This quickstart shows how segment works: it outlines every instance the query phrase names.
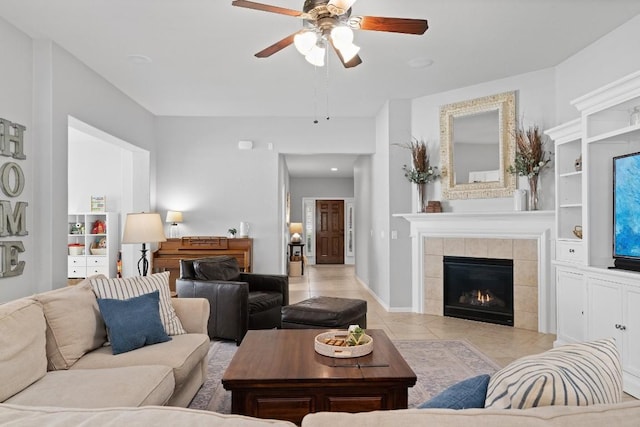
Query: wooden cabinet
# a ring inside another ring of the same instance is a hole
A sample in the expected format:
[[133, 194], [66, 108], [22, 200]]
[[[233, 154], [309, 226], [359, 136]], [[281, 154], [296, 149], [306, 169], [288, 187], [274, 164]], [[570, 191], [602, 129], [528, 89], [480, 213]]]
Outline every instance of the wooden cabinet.
[[73, 279], [83, 278], [98, 274], [103, 274], [108, 277], [116, 277], [116, 270], [117, 254], [119, 249], [118, 228], [118, 213], [69, 213], [68, 218], [68, 278]]
[[190, 236], [179, 238], [171, 238], [164, 242], [160, 243], [158, 250], [153, 253], [153, 257], [152, 266], [154, 271], [170, 271], [170, 285], [171, 291], [175, 291], [175, 280], [179, 277], [180, 269], [179, 265], [181, 259], [190, 259], [224, 255], [235, 256], [242, 271], [247, 272], [252, 272], [252, 246], [253, 240], [250, 238], [231, 238], [211, 236]]

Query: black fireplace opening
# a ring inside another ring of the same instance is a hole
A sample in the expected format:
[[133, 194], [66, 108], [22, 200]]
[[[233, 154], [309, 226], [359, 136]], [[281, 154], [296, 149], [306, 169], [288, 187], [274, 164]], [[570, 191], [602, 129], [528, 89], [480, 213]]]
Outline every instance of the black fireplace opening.
[[444, 315], [448, 316], [499, 324], [513, 326], [513, 260], [507, 259], [495, 259], [445, 256], [443, 261], [444, 265], [443, 275], [444, 283]]

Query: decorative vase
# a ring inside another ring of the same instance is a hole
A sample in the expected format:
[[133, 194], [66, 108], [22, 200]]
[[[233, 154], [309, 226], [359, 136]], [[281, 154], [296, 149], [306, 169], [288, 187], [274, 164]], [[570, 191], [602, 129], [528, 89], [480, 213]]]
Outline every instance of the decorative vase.
[[539, 200], [538, 195], [538, 183], [539, 175], [534, 175], [528, 178], [530, 191], [529, 192], [529, 210], [538, 210], [538, 204]]
[[426, 187], [426, 183], [417, 183], [418, 197], [418, 213], [422, 213], [426, 212], [427, 202]]

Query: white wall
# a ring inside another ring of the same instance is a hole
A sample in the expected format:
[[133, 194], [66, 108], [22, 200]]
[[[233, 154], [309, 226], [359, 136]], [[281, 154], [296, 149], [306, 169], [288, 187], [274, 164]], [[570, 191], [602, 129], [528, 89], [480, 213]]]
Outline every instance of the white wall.
[[[556, 125], [555, 110], [555, 73], [553, 68], [539, 71], [528, 73], [414, 99], [412, 109], [412, 132], [414, 137], [430, 142], [430, 152], [433, 164], [440, 164], [439, 141], [439, 107], [443, 105], [509, 91], [516, 91], [516, 113], [519, 121], [523, 123], [525, 128], [536, 123], [542, 130]], [[510, 197], [497, 199], [455, 200], [443, 201], [443, 209], [447, 211], [513, 211], [513, 199]], [[552, 168], [547, 168], [540, 178], [541, 187], [540, 200], [542, 209], [551, 211], [554, 207], [554, 177]], [[430, 199], [441, 200], [440, 182], [429, 185]], [[528, 188], [525, 180], [519, 180], [519, 187]], [[548, 150], [553, 151], [553, 147], [549, 141]]]
[[557, 124], [563, 123], [580, 116], [577, 109], [569, 104], [572, 100], [611, 82], [634, 72], [640, 70], [640, 57], [638, 43], [640, 39], [640, 14], [626, 23], [561, 63], [556, 68], [556, 88]]
[[[41, 61], [52, 65], [46, 70], [35, 69], [36, 75], [44, 82], [36, 97], [51, 90], [52, 103], [36, 101], [36, 109], [43, 110], [36, 114], [49, 117], [51, 121], [44, 126], [50, 128], [50, 157], [42, 152], [42, 174], [38, 179], [39, 186], [50, 189], [48, 203], [39, 215], [50, 226], [42, 237], [47, 240], [48, 252], [43, 251], [42, 256], [44, 265], [50, 264], [50, 269], [41, 270], [41, 282], [47, 287], [60, 287], [66, 285], [66, 246], [67, 242], [66, 227], [59, 226], [67, 222], [68, 156], [68, 131], [69, 115], [81, 121], [129, 143], [151, 152], [151, 163], [150, 172], [144, 176], [134, 175], [138, 180], [134, 189], [132, 211], [149, 211], [151, 207], [151, 184], [155, 178], [154, 155], [154, 116], [70, 54], [53, 43], [39, 41], [40, 49], [36, 53], [42, 56]], [[129, 257], [122, 256], [127, 269], [135, 259], [133, 255]]]
[[371, 270], [376, 261], [373, 258], [372, 241], [373, 243], [373, 187], [372, 183], [373, 179], [373, 156], [360, 156], [354, 164], [354, 192], [357, 196], [355, 199], [355, 223], [354, 221], [356, 246], [355, 257], [355, 264], [356, 276], [361, 282], [367, 286], [371, 283]]
[[[26, 251], [18, 255], [20, 260], [26, 263], [23, 275], [0, 278], [0, 303], [36, 292], [40, 289], [35, 279], [38, 266], [38, 245], [42, 242], [37, 238], [39, 233], [36, 219], [41, 205], [35, 196], [36, 181], [35, 172], [37, 165], [36, 158], [40, 150], [40, 142], [34, 129], [32, 117], [32, 94], [33, 76], [32, 72], [33, 60], [31, 39], [0, 18], [0, 51], [3, 57], [3, 64], [0, 69], [0, 118], [24, 125], [27, 129], [24, 135], [24, 153], [27, 159], [17, 161], [25, 176], [25, 186], [23, 191], [18, 197], [12, 198], [0, 192], [0, 199], [10, 201], [13, 208], [18, 201], [29, 203], [26, 209], [26, 229], [30, 233], [26, 236], [11, 236], [0, 238], [0, 241], [22, 241]], [[0, 165], [14, 159], [0, 157]]]
[[[154, 141], [153, 116], [105, 80], [58, 46], [46, 40], [33, 40], [0, 18], [0, 48], [5, 58], [11, 58], [11, 64], [0, 68], [0, 116], [27, 126], [25, 145], [26, 163], [25, 167], [26, 187], [23, 193], [29, 204], [27, 211], [27, 228], [30, 234], [23, 239], [26, 251], [20, 258], [27, 261], [24, 274], [15, 278], [0, 279], [0, 302], [66, 285], [67, 267], [67, 204], [68, 159], [67, 138], [68, 116], [72, 115], [98, 128], [152, 151]], [[149, 208], [150, 186], [155, 170], [146, 175], [135, 196], [139, 210]]]
[[345, 198], [354, 197], [354, 182], [353, 178], [290, 178], [291, 205], [291, 222], [303, 222], [303, 217], [302, 198], [306, 197], [323, 198], [327, 199], [336, 198]]
[[[406, 220], [391, 216], [396, 213], [405, 213], [410, 211], [412, 206], [411, 190], [414, 186], [404, 176], [403, 165], [410, 164], [411, 158], [410, 151], [395, 144], [404, 143], [411, 141], [411, 100], [390, 100], [389, 105], [388, 165], [389, 199], [389, 208], [388, 215], [389, 231], [387, 235], [389, 248], [389, 280], [390, 295], [388, 303], [392, 310], [411, 311], [411, 249], [410, 226]], [[376, 261], [381, 263], [387, 260], [380, 259]]]
[[[182, 235], [225, 235], [228, 228], [239, 225], [240, 220], [251, 222], [251, 235], [254, 239], [254, 272], [271, 273], [281, 271], [285, 254], [281, 247], [281, 193], [283, 180], [279, 172], [283, 166], [279, 159], [279, 154], [373, 153], [373, 120], [364, 118], [344, 118], [314, 126], [311, 119], [289, 118], [200, 118], [157, 117], [158, 167], [157, 187], [159, 196], [158, 207], [161, 212], [171, 209], [184, 211], [184, 221], [181, 225]], [[238, 140], [250, 140], [254, 142], [254, 150], [238, 150]]]
[[68, 157], [69, 161], [68, 178], [69, 185], [68, 206], [68, 212], [89, 212], [91, 196], [105, 196], [107, 204], [106, 208], [107, 212], [122, 212], [122, 189], [124, 185], [123, 178], [124, 166], [122, 162], [122, 149], [118, 147], [81, 132], [69, 128], [69, 148]]

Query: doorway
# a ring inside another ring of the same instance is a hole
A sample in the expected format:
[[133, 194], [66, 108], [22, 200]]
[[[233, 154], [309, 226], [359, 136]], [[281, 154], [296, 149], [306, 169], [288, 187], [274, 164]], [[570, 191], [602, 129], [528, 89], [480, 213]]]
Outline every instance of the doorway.
[[344, 200], [316, 200], [316, 264], [344, 264]]

